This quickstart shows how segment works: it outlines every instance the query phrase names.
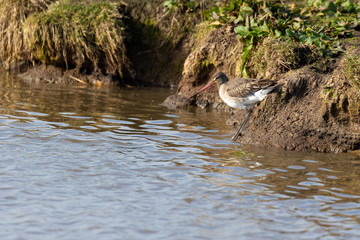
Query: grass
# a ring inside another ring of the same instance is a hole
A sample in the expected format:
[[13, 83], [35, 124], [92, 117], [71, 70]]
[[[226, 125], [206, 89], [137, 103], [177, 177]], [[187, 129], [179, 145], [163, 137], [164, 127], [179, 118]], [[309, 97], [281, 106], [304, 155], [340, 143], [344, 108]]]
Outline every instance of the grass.
[[19, 62], [25, 61], [27, 58], [27, 50], [24, 46], [23, 32], [22, 31], [23, 25], [29, 15], [46, 10], [49, 5], [51, 4], [51, 0], [36, 1], [24, 0], [0, 0], [0, 66], [3, 65], [7, 69], [14, 68], [17, 64]]
[[127, 56], [124, 41], [125, 35], [125, 27], [123, 23], [123, 16], [118, 9], [126, 3], [121, 2], [97, 1], [93, 2], [60, 0], [55, 2], [51, 0], [38, 1], [22, 0], [0, 0], [0, 63], [9, 69], [22, 63], [31, 62], [35, 64], [41, 63], [69, 69], [75, 68], [82, 72], [102, 71], [104, 73], [115, 73], [122, 77], [125, 70], [129, 70], [130, 64]]
[[88, 4], [76, 3], [72, 3], [69, 1], [59, 1], [49, 7], [47, 11], [42, 12], [31, 15], [26, 21], [23, 28], [24, 42], [26, 48], [29, 52], [29, 59], [34, 63], [40, 62], [49, 65], [49, 64], [66, 68], [76, 68], [97, 71], [99, 70], [104, 71], [115, 72], [122, 76], [123, 70], [129, 66], [129, 62], [126, 56], [126, 51], [124, 43], [124, 27], [122, 21], [122, 16], [118, 10], [119, 4], [103, 2], [97, 2]]
[[343, 63], [344, 69], [344, 73], [347, 79], [354, 85], [358, 88], [360, 88], [360, 55], [358, 54], [356, 55], [351, 55], [344, 58]]
[[295, 69], [310, 63], [315, 60], [318, 56], [317, 54], [310, 50], [310, 48], [304, 44], [299, 43], [292, 41], [284, 40], [270, 37], [266, 37], [262, 43], [257, 45], [253, 51], [251, 57], [248, 61], [248, 66], [244, 69], [249, 72], [245, 74], [247, 75], [255, 76], [259, 78], [269, 78], [272, 74], [277, 73], [283, 73], [293, 69]]
[[210, 24], [210, 22], [202, 22], [196, 26], [194, 30], [194, 34], [196, 43], [194, 44], [193, 49], [195, 49], [203, 39], [205, 39], [208, 35], [213, 29], [213, 28]]

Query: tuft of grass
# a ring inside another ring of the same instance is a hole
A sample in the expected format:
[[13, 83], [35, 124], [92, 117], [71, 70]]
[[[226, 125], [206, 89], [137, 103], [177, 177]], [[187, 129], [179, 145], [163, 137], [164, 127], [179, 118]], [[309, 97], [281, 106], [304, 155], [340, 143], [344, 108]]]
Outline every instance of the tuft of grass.
[[34, 13], [42, 11], [46, 9], [54, 1], [50, 0], [5, 0], [0, 0], [0, 66], [3, 65], [5, 69], [8, 69], [16, 67], [17, 63], [26, 60], [27, 56], [27, 52], [24, 43], [22, 30], [24, 22], [26, 21], [27, 17]]
[[326, 85], [325, 85], [323, 89], [324, 96], [325, 95], [327, 95], [329, 100], [333, 99], [336, 95], [336, 91], [334, 87]]
[[273, 37], [268, 37], [263, 40], [262, 44], [258, 44], [253, 52], [245, 70], [248, 69], [249, 75], [254, 76], [258, 78], [271, 78], [273, 74], [278, 73], [283, 73], [293, 69], [296, 69], [310, 63], [316, 59], [319, 56], [307, 46], [303, 44], [288, 40], [272, 38]]
[[26, 21], [23, 28], [24, 42], [25, 47], [29, 53], [29, 60], [35, 63], [40, 62], [66, 68], [75, 68], [93, 71], [106, 71], [119, 74], [122, 78], [124, 69], [129, 69], [129, 61], [126, 56], [126, 51], [124, 41], [125, 33], [121, 15], [118, 10], [123, 3], [96, 2], [87, 4], [79, 2], [74, 3], [65, 0], [57, 2], [50, 6], [46, 11], [37, 13], [30, 16]]
[[204, 38], [205, 39], [208, 35], [213, 29], [213, 27], [211, 26], [209, 21], [206, 21], [201, 23], [197, 25], [196, 26], [194, 32], [195, 40], [196, 42], [194, 46], [193, 47], [194, 50]]
[[358, 53], [357, 55], [353, 55], [345, 57], [343, 61], [344, 71], [344, 73], [347, 79], [352, 83], [359, 88], [360, 88], [360, 56]]

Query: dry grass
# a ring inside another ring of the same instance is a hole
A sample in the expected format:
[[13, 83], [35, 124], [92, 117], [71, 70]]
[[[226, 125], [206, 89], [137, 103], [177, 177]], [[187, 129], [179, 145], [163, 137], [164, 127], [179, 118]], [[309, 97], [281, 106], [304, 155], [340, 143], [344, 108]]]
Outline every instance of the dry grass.
[[358, 87], [356, 88], [360, 88], [360, 55], [358, 54], [352, 54], [354, 55], [349, 55], [344, 57], [342, 63], [343, 67], [344, 71], [343, 69], [344, 74], [349, 81], [352, 85]]
[[302, 44], [289, 41], [283, 41], [269, 37], [264, 39], [263, 43], [258, 45], [256, 49], [250, 57], [249, 62], [246, 66], [248, 69], [251, 77], [264, 78], [271, 78], [282, 73], [284, 73], [290, 70], [295, 69], [308, 64], [313, 61], [317, 58], [317, 54], [311, 50], [306, 46]]
[[34, 63], [39, 61], [45, 64], [49, 64], [66, 68], [75, 68], [91, 71], [115, 72], [122, 76], [124, 68], [129, 68], [129, 62], [126, 56], [126, 52], [124, 42], [124, 27], [122, 21], [123, 16], [119, 13], [118, 8], [120, 3], [116, 4], [104, 2], [98, 2], [86, 4], [80, 3], [72, 3], [69, 1], [60, 1], [50, 6], [47, 11], [35, 14], [29, 17], [25, 23], [23, 31], [25, 48], [29, 50], [29, 59]]
[[26, 50], [24, 46], [23, 35], [21, 31], [26, 20], [28, 16], [35, 12], [39, 12], [45, 10], [52, 1], [50, 0], [0, 0], [0, 66], [3, 65], [7, 70], [14, 67], [18, 64], [16, 63], [26, 60]]
[[52, 0], [0, 0], [0, 65], [8, 69], [16, 67], [21, 63], [31, 62], [35, 64], [41, 63], [61, 67], [68, 69], [75, 68], [85, 72], [99, 71], [118, 74], [122, 77], [124, 69], [130, 70], [130, 65], [126, 53], [124, 42], [125, 33], [121, 14], [118, 9], [124, 2], [115, 3], [99, 1], [92, 2], [86, 1], [73, 1], [61, 0], [56, 2]]

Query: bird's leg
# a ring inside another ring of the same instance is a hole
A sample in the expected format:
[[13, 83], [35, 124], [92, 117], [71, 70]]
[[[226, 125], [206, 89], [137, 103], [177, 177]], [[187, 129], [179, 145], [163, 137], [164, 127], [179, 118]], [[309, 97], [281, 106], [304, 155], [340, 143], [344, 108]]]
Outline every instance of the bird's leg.
[[246, 108], [245, 107], [246, 113], [245, 117], [240, 127], [232, 138], [232, 141], [236, 141], [237, 139], [240, 135], [243, 128], [248, 120], [250, 116], [250, 113], [248, 109]]

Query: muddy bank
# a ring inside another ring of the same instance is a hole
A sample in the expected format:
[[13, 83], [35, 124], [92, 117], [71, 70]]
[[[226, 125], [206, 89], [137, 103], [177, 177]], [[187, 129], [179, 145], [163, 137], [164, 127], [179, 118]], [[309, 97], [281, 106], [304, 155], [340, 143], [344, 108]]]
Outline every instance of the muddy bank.
[[76, 69], [67, 70], [57, 67], [50, 65], [48, 66], [44, 65], [40, 65], [31, 68], [24, 72], [18, 74], [19, 77], [28, 82], [43, 83], [58, 84], [69, 85], [80, 84], [84, 85], [107, 86], [118, 85], [118, 75], [107, 74], [103, 74], [98, 72], [93, 72], [90, 74], [83, 74], [79, 73]]
[[[255, 145], [270, 148], [279, 148], [291, 150], [314, 150], [324, 152], [342, 152], [352, 150], [358, 150], [360, 146], [360, 115], [359, 72], [360, 54], [359, 39], [354, 38], [345, 42], [346, 54], [330, 61], [310, 63], [313, 57], [306, 47], [299, 45], [289, 55], [296, 56], [297, 64], [292, 64], [291, 69], [285, 68], [282, 63], [287, 59], [278, 60], [285, 57], [279, 55], [277, 51], [269, 51], [264, 53], [260, 45], [254, 53], [256, 55], [260, 50], [266, 65], [258, 74], [277, 80], [283, 85], [280, 91], [269, 94], [264, 101], [256, 105], [242, 135], [238, 140], [243, 144]], [[232, 33], [227, 27], [213, 31], [189, 56], [186, 60], [182, 79], [179, 85], [177, 93], [166, 100], [164, 104], [171, 107], [183, 107], [184, 101], [202, 87], [215, 71], [224, 71], [230, 78], [238, 77], [239, 61], [237, 60], [241, 43], [233, 38]], [[202, 107], [212, 107], [226, 110], [229, 117], [228, 123], [235, 126], [243, 120], [245, 113], [239, 110], [232, 110], [222, 102], [217, 93], [217, 88], [213, 87], [210, 91], [201, 93], [190, 103]], [[252, 69], [258, 67], [254, 65]]]

